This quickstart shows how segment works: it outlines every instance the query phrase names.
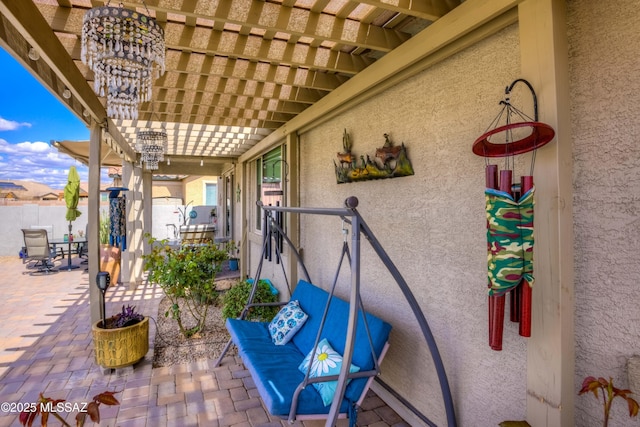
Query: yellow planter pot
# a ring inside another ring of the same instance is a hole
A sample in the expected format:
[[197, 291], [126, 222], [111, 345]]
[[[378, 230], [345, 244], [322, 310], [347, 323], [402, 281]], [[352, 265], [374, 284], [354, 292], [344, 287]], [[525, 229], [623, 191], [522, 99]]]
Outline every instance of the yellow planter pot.
[[101, 328], [102, 322], [101, 320], [92, 325], [92, 331], [96, 363], [101, 366], [107, 368], [119, 368], [131, 365], [144, 358], [149, 348], [149, 321], [147, 316], [140, 323], [122, 328], [110, 329]]

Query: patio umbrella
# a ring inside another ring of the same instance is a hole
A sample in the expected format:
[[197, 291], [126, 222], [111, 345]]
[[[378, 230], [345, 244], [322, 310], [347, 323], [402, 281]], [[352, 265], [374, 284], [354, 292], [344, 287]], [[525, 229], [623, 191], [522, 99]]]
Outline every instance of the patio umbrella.
[[67, 208], [66, 218], [69, 222], [69, 230], [71, 234], [71, 222], [81, 215], [81, 213], [77, 208], [79, 199], [80, 179], [75, 166], [71, 166], [68, 175], [68, 182], [64, 189], [64, 197]]
[[66, 270], [70, 271], [78, 266], [72, 266], [71, 261], [72, 221], [76, 220], [81, 214], [77, 207], [79, 199], [80, 179], [75, 166], [71, 166], [68, 175], [68, 181], [64, 189], [64, 197], [67, 208], [66, 218], [69, 222], [68, 249], [68, 264]]

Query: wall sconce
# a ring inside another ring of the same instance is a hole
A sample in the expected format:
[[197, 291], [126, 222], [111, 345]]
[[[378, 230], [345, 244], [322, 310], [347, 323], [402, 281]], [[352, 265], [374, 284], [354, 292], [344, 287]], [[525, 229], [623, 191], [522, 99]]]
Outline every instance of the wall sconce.
[[37, 61], [40, 57], [40, 55], [38, 51], [33, 47], [31, 47], [28, 53], [28, 57], [32, 60]]
[[167, 155], [167, 165], [169, 166], [171, 164], [170, 159]]
[[203, 159], [201, 159], [200, 164], [201, 168], [203, 165]]

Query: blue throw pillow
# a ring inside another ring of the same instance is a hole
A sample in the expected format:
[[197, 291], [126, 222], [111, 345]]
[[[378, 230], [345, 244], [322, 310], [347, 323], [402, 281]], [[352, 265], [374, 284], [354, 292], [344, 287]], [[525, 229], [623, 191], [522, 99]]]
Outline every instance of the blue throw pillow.
[[287, 343], [304, 324], [309, 316], [300, 308], [298, 301], [294, 300], [284, 306], [269, 324], [269, 330], [273, 343], [277, 345], [283, 345]]
[[[311, 364], [310, 378], [335, 375], [339, 375], [342, 365], [343, 359], [341, 355], [334, 350], [325, 338], [319, 342]], [[328, 381], [324, 382], [312, 383], [321, 396], [325, 407], [331, 404], [336, 391], [338, 381]], [[312, 357], [313, 348], [297, 368], [306, 375], [309, 366], [309, 362]], [[361, 369], [351, 363], [350, 369], [350, 373], [358, 372]]]

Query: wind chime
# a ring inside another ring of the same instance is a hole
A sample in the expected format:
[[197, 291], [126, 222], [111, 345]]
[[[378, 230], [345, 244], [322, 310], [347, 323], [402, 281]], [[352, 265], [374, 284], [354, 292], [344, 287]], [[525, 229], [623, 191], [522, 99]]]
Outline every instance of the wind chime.
[[[518, 79], [505, 89], [505, 99], [499, 102], [503, 107], [484, 134], [473, 143], [472, 150], [474, 154], [485, 157], [486, 163], [485, 175], [486, 183], [485, 195], [487, 224], [489, 344], [492, 349], [498, 351], [502, 350], [502, 344], [506, 295], [510, 294], [510, 321], [519, 323], [519, 334], [524, 337], [531, 337], [531, 310], [533, 278], [534, 214], [534, 191], [533, 174], [536, 150], [551, 141], [555, 135], [553, 128], [538, 121], [537, 98], [534, 90], [530, 83], [523, 79]], [[533, 99], [534, 119], [511, 105], [510, 95], [517, 82], [522, 82], [530, 89]], [[514, 182], [513, 175], [515, 163], [514, 156], [532, 151], [529, 175], [521, 176], [519, 182]], [[489, 158], [505, 158], [504, 169], [499, 171], [497, 164], [489, 164]], [[499, 126], [504, 121], [505, 125]]]

